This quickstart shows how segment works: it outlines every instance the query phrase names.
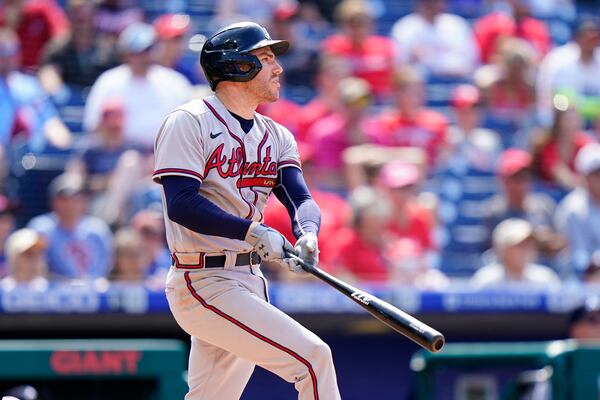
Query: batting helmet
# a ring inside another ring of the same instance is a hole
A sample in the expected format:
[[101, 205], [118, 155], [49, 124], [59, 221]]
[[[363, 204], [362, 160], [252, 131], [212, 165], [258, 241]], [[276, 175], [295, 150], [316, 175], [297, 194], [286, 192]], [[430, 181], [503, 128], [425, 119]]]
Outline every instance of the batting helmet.
[[262, 65], [259, 59], [249, 52], [260, 48], [269, 46], [276, 56], [285, 53], [289, 47], [289, 42], [285, 40], [272, 40], [266, 29], [260, 25], [252, 22], [240, 22], [228, 26], [220, 30], [207, 39], [202, 48], [200, 58], [200, 63], [213, 91], [219, 82], [224, 81], [246, 82], [251, 80], [262, 70]]

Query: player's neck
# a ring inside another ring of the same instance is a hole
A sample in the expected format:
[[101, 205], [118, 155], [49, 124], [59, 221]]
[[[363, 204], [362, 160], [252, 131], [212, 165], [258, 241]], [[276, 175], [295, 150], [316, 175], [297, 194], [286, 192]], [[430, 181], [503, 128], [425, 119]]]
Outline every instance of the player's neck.
[[253, 119], [255, 111], [258, 105], [255, 99], [253, 99], [246, 91], [236, 90], [232, 87], [227, 90], [218, 90], [215, 94], [227, 109], [237, 115], [248, 120]]

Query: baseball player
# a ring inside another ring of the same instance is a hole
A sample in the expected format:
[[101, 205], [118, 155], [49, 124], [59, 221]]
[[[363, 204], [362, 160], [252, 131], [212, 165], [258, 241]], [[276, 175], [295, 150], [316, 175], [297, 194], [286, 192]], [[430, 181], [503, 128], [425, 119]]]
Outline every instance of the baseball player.
[[[320, 222], [320, 213], [304, 182], [295, 140], [287, 129], [255, 111], [259, 103], [276, 101], [279, 97], [281, 68], [275, 57], [289, 49], [288, 41], [271, 39], [264, 27], [246, 21], [225, 27], [206, 40], [201, 52], [200, 63], [215, 95], [180, 106], [166, 118], [156, 138], [154, 180], [162, 185], [167, 239], [174, 262], [167, 276], [166, 292], [170, 308], [177, 322], [192, 338], [188, 380], [190, 388], [185, 400], [220, 400], [239, 399], [256, 364], [293, 383], [301, 399], [335, 400], [340, 398], [330, 349], [321, 339], [269, 303], [267, 285], [259, 267], [261, 260], [273, 261], [296, 272], [303, 270], [290, 253], [296, 254], [306, 263], [318, 263], [317, 235]], [[293, 247], [278, 231], [262, 224], [264, 207], [272, 191], [289, 211], [296, 242]]]

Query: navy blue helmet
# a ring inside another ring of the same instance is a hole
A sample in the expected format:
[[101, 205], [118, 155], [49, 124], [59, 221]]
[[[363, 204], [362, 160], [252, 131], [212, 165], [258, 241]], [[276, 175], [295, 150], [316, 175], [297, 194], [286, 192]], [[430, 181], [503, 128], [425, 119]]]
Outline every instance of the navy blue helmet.
[[289, 47], [288, 41], [282, 40], [273, 40], [265, 28], [258, 24], [251, 22], [241, 22], [224, 27], [207, 39], [202, 48], [200, 58], [200, 63], [213, 92], [219, 82], [224, 81], [246, 82], [251, 80], [262, 70], [262, 65], [259, 59], [249, 52], [260, 48], [269, 46], [276, 56], [285, 53]]

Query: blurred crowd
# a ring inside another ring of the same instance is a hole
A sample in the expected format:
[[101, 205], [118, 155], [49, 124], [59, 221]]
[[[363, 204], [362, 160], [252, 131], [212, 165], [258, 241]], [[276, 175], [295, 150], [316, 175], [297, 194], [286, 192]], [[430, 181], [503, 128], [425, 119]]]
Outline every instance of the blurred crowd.
[[[197, 59], [203, 36], [230, 22], [248, 19], [265, 24], [273, 37], [290, 40], [290, 51], [278, 59], [285, 70], [282, 98], [274, 103], [261, 105], [259, 111], [286, 126], [297, 138], [305, 176], [323, 216], [319, 239], [322, 268], [350, 281], [413, 285], [422, 289], [442, 290], [454, 281], [481, 288], [523, 284], [544, 289], [559, 287], [566, 282], [600, 282], [600, 7], [592, 1], [554, 0], [420, 0], [262, 1], [222, 0], [203, 8], [193, 0], [166, 2], [160, 11], [153, 2], [140, 0], [4, 0], [0, 2], [0, 249], [0, 286], [5, 289], [25, 284], [39, 291], [58, 280], [110, 281], [116, 284], [143, 283], [159, 290], [172, 260], [166, 245], [159, 185], [151, 183], [153, 138], [165, 116], [179, 104], [210, 94]], [[293, 240], [287, 210], [272, 197], [264, 221]], [[264, 267], [273, 279], [295, 280], [286, 270]]]

